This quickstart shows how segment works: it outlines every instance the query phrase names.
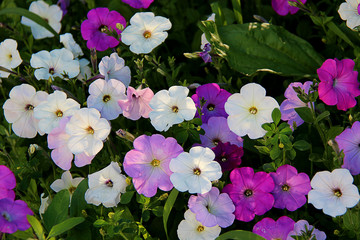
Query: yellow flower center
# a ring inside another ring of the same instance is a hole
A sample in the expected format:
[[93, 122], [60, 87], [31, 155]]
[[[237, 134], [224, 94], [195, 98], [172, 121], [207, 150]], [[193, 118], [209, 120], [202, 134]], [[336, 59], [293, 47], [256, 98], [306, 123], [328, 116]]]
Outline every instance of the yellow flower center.
[[104, 95], [103, 97], [103, 101], [106, 102], [110, 101], [111, 100], [111, 96], [109, 95]]
[[73, 194], [76, 189], [76, 187], [72, 186], [67, 190], [71, 193], [69, 194]]
[[177, 106], [173, 106], [172, 109], [172, 110], [174, 113], [178, 113], [179, 110]]
[[198, 168], [197, 168], [193, 169], [194, 176], [195, 175], [200, 175], [201, 174], [201, 170]]
[[342, 196], [342, 193], [340, 189], [334, 189], [333, 191], [335, 196], [339, 198]]
[[282, 185], [281, 189], [283, 190], [281, 191], [289, 191], [290, 187], [286, 184]]
[[152, 166], [154, 167], [158, 167], [159, 166], [161, 162], [159, 160], [155, 159], [153, 159], [151, 163]]
[[249, 110], [250, 113], [254, 115], [256, 114], [258, 110], [257, 109], [256, 107], [251, 107]]
[[200, 232], [204, 231], [205, 230], [204, 226], [200, 225], [197, 227], [197, 231]]
[[253, 195], [253, 191], [249, 189], [247, 189], [246, 191], [245, 189], [244, 195], [247, 197], [249, 197]]
[[28, 104], [25, 106], [25, 110], [33, 110], [34, 108], [34, 106], [30, 104]]
[[87, 129], [86, 127], [86, 131], [90, 134], [94, 134], [94, 129], [90, 126], [89, 125]]
[[207, 108], [209, 111], [213, 111], [215, 107], [215, 105], [211, 104], [210, 103], [207, 107]]
[[150, 31], [146, 30], [143, 34], [144, 38], [148, 39], [148, 37], [149, 39], [152, 35]]
[[113, 187], [113, 183], [110, 179], [106, 181], [105, 184], [109, 187]]
[[57, 117], [62, 117], [63, 116], [63, 112], [61, 110], [57, 110], [55, 113]]

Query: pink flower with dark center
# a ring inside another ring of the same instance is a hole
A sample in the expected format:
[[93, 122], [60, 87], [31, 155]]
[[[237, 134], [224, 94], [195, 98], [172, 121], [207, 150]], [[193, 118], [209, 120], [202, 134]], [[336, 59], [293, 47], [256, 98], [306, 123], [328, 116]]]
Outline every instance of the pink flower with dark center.
[[355, 98], [360, 95], [359, 83], [357, 79], [358, 75], [358, 72], [353, 70], [355, 63], [352, 59], [346, 59], [340, 60], [336, 59], [327, 59], [317, 71], [317, 73], [321, 82], [320, 82], [318, 87], [319, 97], [325, 104], [330, 105], [337, 105], [337, 108], [344, 111], [355, 106], [357, 102]]
[[[299, 9], [299, 8], [292, 6], [288, 3], [289, 1], [296, 2], [298, 1], [296, 0], [272, 0], [272, 6], [276, 13], [282, 16], [284, 16], [288, 14], [288, 13], [293, 14], [295, 14]], [[306, 2], [306, 0], [301, 0], [301, 1], [304, 5]]]
[[150, 5], [154, 0], [122, 0], [122, 2], [123, 2], [130, 5], [131, 7], [139, 9], [140, 8], [145, 8], [145, 9], [149, 7]]
[[274, 182], [270, 175], [265, 172], [260, 172], [254, 173], [253, 169], [249, 167], [241, 167], [233, 170], [230, 174], [230, 179], [232, 183], [227, 185], [223, 188], [223, 192], [228, 193], [230, 197], [234, 203], [236, 208], [235, 212], [235, 216], [239, 221], [243, 221], [248, 222], [254, 219], [255, 215], [262, 215], [268, 211], [273, 207], [274, 203], [274, 196], [270, 193], [274, 188]]
[[294, 227], [295, 221], [290, 218], [286, 216], [282, 216], [276, 221], [268, 217], [263, 219], [255, 224], [253, 228], [253, 233], [254, 233], [263, 237], [268, 240], [286, 240], [287, 238], [288, 233], [294, 229]]
[[0, 199], [7, 198], [15, 199], [15, 194], [13, 190], [16, 186], [16, 179], [14, 174], [8, 167], [4, 165], [0, 165]]
[[241, 157], [243, 156], [244, 152], [242, 147], [239, 147], [235, 145], [228, 142], [225, 143], [219, 142], [217, 146], [213, 148], [212, 149], [216, 155], [215, 159], [221, 166], [223, 172], [232, 170], [239, 166], [241, 163]]
[[121, 14], [116, 11], [111, 11], [107, 8], [96, 8], [89, 11], [87, 15], [88, 19], [82, 22], [81, 27], [81, 33], [84, 40], [87, 40], [87, 46], [89, 49], [94, 48], [98, 51], [104, 51], [110, 48], [116, 47], [119, 43], [119, 39], [113, 36], [111, 36], [107, 33], [115, 31], [118, 36], [122, 33], [116, 26], [117, 22], [118, 23], [122, 24], [125, 29], [126, 25], [126, 20]]

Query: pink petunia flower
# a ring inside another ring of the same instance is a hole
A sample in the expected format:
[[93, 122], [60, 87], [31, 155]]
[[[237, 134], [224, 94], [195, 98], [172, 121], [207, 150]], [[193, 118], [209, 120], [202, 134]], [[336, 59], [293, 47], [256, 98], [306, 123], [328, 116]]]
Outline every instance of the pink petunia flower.
[[13, 190], [16, 186], [16, 179], [14, 174], [8, 167], [4, 165], [0, 165], [0, 199], [7, 198], [15, 199], [15, 194]]
[[346, 59], [340, 60], [336, 59], [327, 59], [317, 71], [317, 73], [321, 82], [320, 82], [318, 87], [319, 97], [325, 104], [330, 105], [337, 105], [337, 108], [344, 111], [355, 106], [357, 102], [355, 98], [360, 95], [359, 83], [357, 79], [358, 72], [353, 70], [355, 63], [352, 59]]
[[81, 27], [81, 33], [84, 40], [87, 40], [87, 46], [89, 49], [94, 48], [98, 51], [104, 51], [109, 48], [116, 47], [119, 43], [119, 39], [116, 38], [107, 34], [108, 31], [115, 31], [120, 36], [121, 32], [116, 26], [117, 22], [118, 23], [122, 24], [125, 29], [126, 25], [126, 20], [121, 14], [116, 11], [111, 11], [107, 8], [96, 8], [89, 11], [87, 15], [88, 19], [82, 22]]
[[253, 233], [254, 233], [263, 237], [268, 240], [272, 240], [277, 239], [282, 240], [286, 240], [289, 233], [289, 232], [293, 230], [294, 228], [295, 221], [290, 218], [286, 216], [282, 216], [276, 221], [268, 217], [263, 219], [255, 224], [253, 228]]
[[[288, 13], [293, 14], [295, 14], [299, 9], [299, 8], [292, 6], [288, 3], [289, 1], [296, 2], [298, 1], [296, 0], [272, 0], [272, 6], [276, 13], [282, 16], [284, 16], [288, 14]], [[301, 1], [304, 5], [306, 2], [306, 0], [301, 0]]]

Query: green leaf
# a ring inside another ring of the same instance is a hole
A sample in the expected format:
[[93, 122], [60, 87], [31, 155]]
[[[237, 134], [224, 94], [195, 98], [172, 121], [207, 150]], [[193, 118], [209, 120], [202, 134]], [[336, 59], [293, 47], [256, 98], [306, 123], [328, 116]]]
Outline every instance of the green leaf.
[[150, 217], [150, 211], [149, 210], [145, 210], [142, 214], [142, 220], [145, 222], [149, 221]]
[[270, 149], [268, 147], [264, 146], [253, 146], [261, 153], [267, 155], [270, 153]]
[[170, 239], [168, 235], [167, 224], [170, 213], [175, 202], [177, 198], [179, 191], [174, 188], [173, 188], [164, 206], [163, 219], [163, 223], [165, 231], [166, 236], [168, 240]]
[[311, 144], [304, 140], [300, 140], [295, 142], [294, 142], [293, 146], [296, 150], [297, 149], [301, 151], [306, 151], [310, 149], [311, 148]]
[[319, 115], [316, 117], [315, 122], [315, 123], [319, 122], [325, 118], [329, 116], [330, 116], [330, 112], [328, 111], [324, 111], [326, 112], [323, 112]]
[[45, 240], [44, 231], [42, 226], [40, 222], [35, 217], [31, 215], [27, 215], [27, 218], [35, 233], [39, 240]]
[[48, 238], [54, 237], [59, 235], [71, 229], [77, 225], [81, 223], [85, 220], [83, 217], [74, 217], [72, 218], [66, 219], [66, 220], [52, 227], [49, 233]]
[[243, 23], [242, 13], [241, 6], [241, 1], [239, 0], [232, 0], [233, 9], [235, 18], [238, 23], [241, 24]]
[[84, 198], [86, 190], [88, 189], [88, 179], [83, 179], [77, 187], [72, 196], [72, 199], [70, 209], [70, 216], [72, 217], [77, 216], [81, 216], [82, 212], [87, 206], [87, 204]]
[[323, 162], [327, 160], [323, 158], [320, 154], [316, 153], [311, 153], [309, 156], [309, 160], [313, 162]]
[[122, 204], [126, 204], [130, 203], [131, 200], [135, 192], [136, 191], [128, 191], [121, 195], [120, 199], [120, 203]]
[[327, 140], [329, 140], [334, 139], [334, 138], [342, 133], [344, 128], [340, 126], [334, 126], [330, 128], [327, 132]]
[[310, 123], [314, 122], [314, 121], [311, 110], [307, 107], [301, 107], [299, 108], [295, 108], [295, 110], [304, 121]]
[[281, 151], [279, 147], [278, 146], [274, 146], [270, 151], [270, 156], [272, 160], [274, 160], [280, 157], [281, 155]]
[[109, 225], [109, 223], [102, 219], [98, 219], [93, 223], [94, 227], [99, 227], [99, 228], [106, 225]]
[[308, 42], [287, 31], [282, 27], [273, 25], [266, 23], [251, 23], [221, 26], [217, 27], [218, 23], [216, 24], [211, 21], [203, 21], [200, 25], [201, 30], [205, 33], [206, 37], [212, 45], [212, 49], [214, 53], [225, 58], [233, 69], [247, 75], [251, 75], [259, 71], [267, 71], [288, 76], [316, 76], [316, 69], [320, 67], [323, 62], [322, 58], [313, 48]]
[[352, 47], [355, 48], [355, 46], [346, 34], [333, 22], [331, 20], [327, 25], [327, 27], [339, 37], [347, 43]]
[[33, 238], [34, 236], [34, 232], [33, 234], [32, 228], [27, 229], [26, 231], [22, 231], [18, 230], [18, 231], [10, 235], [13, 237], [16, 237], [18, 239], [23, 239], [27, 240]]
[[225, 233], [219, 236], [216, 240], [226, 240], [230, 239], [235, 240], [264, 240], [266, 239], [256, 234], [249, 231], [238, 230], [234, 230]]
[[191, 120], [191, 123], [196, 124], [196, 125], [201, 126], [202, 124], [202, 120], [199, 118], [193, 118], [195, 119]]
[[180, 129], [178, 129], [180, 130], [176, 132], [175, 137], [178, 142], [178, 143], [182, 144], [183, 143], [188, 139], [189, 135], [187, 131], [188, 130], [186, 130], [182, 128]]
[[343, 217], [343, 221], [344, 227], [351, 231], [359, 232], [360, 224], [360, 219], [359, 212], [355, 209], [351, 209], [350, 211], [349, 209]]
[[270, 123], [264, 123], [264, 125], [263, 123], [261, 127], [265, 130], [269, 132], [270, 131], [274, 130], [274, 126]]
[[38, 15], [25, 9], [21, 8], [7, 8], [0, 10], [0, 15], [10, 14], [14, 14], [18, 15], [23, 16], [33, 21], [41, 26], [45, 28], [53, 34], [59, 39], [60, 38], [58, 33], [42, 18]]
[[155, 216], [160, 217], [162, 217], [163, 216], [164, 208], [163, 206], [157, 206], [153, 208], [152, 211], [153, 212]]
[[281, 119], [281, 113], [279, 108], [274, 108], [274, 110], [272, 112], [272, 119], [276, 126], [278, 125]]
[[45, 228], [49, 231], [55, 225], [60, 223], [64, 221], [68, 218], [68, 211], [70, 200], [70, 196], [69, 191], [66, 189], [57, 193], [43, 215], [44, 224]]

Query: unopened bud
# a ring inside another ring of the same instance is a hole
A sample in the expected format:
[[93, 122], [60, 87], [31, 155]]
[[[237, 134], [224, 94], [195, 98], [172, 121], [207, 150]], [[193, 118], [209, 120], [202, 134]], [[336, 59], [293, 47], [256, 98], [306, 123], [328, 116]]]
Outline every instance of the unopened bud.
[[36, 144], [30, 144], [29, 149], [28, 147], [28, 151], [29, 155], [33, 155], [35, 152], [35, 151], [39, 149], [39, 146]]
[[116, 23], [116, 28], [120, 30], [121, 31], [125, 30], [124, 29], [124, 26], [120, 23]]
[[195, 89], [201, 86], [201, 84], [197, 83], [193, 83], [191, 84], [187, 87], [191, 90]]
[[165, 193], [161, 195], [158, 199], [158, 200], [162, 201], [168, 198], [168, 193]]
[[127, 140], [133, 142], [135, 139], [134, 135], [133, 135], [130, 133], [122, 129], [120, 129], [116, 131], [117, 136], [118, 136]]
[[86, 211], [85, 210], [81, 210], [83, 211], [81, 212], [84, 218], [85, 216], [85, 218], [88, 217], [88, 215]]
[[96, 71], [97, 73], [97, 53], [95, 48], [91, 48], [90, 50], [91, 56], [91, 61], [92, 67], [95, 73]]
[[281, 143], [278, 145], [280, 149], [284, 148], [284, 144], [282, 143]]
[[127, 185], [131, 185], [131, 181], [132, 181], [130, 177], [127, 177], [126, 180]]
[[114, 217], [115, 213], [114, 212], [110, 212], [109, 211], [108, 216], [110, 219]]

